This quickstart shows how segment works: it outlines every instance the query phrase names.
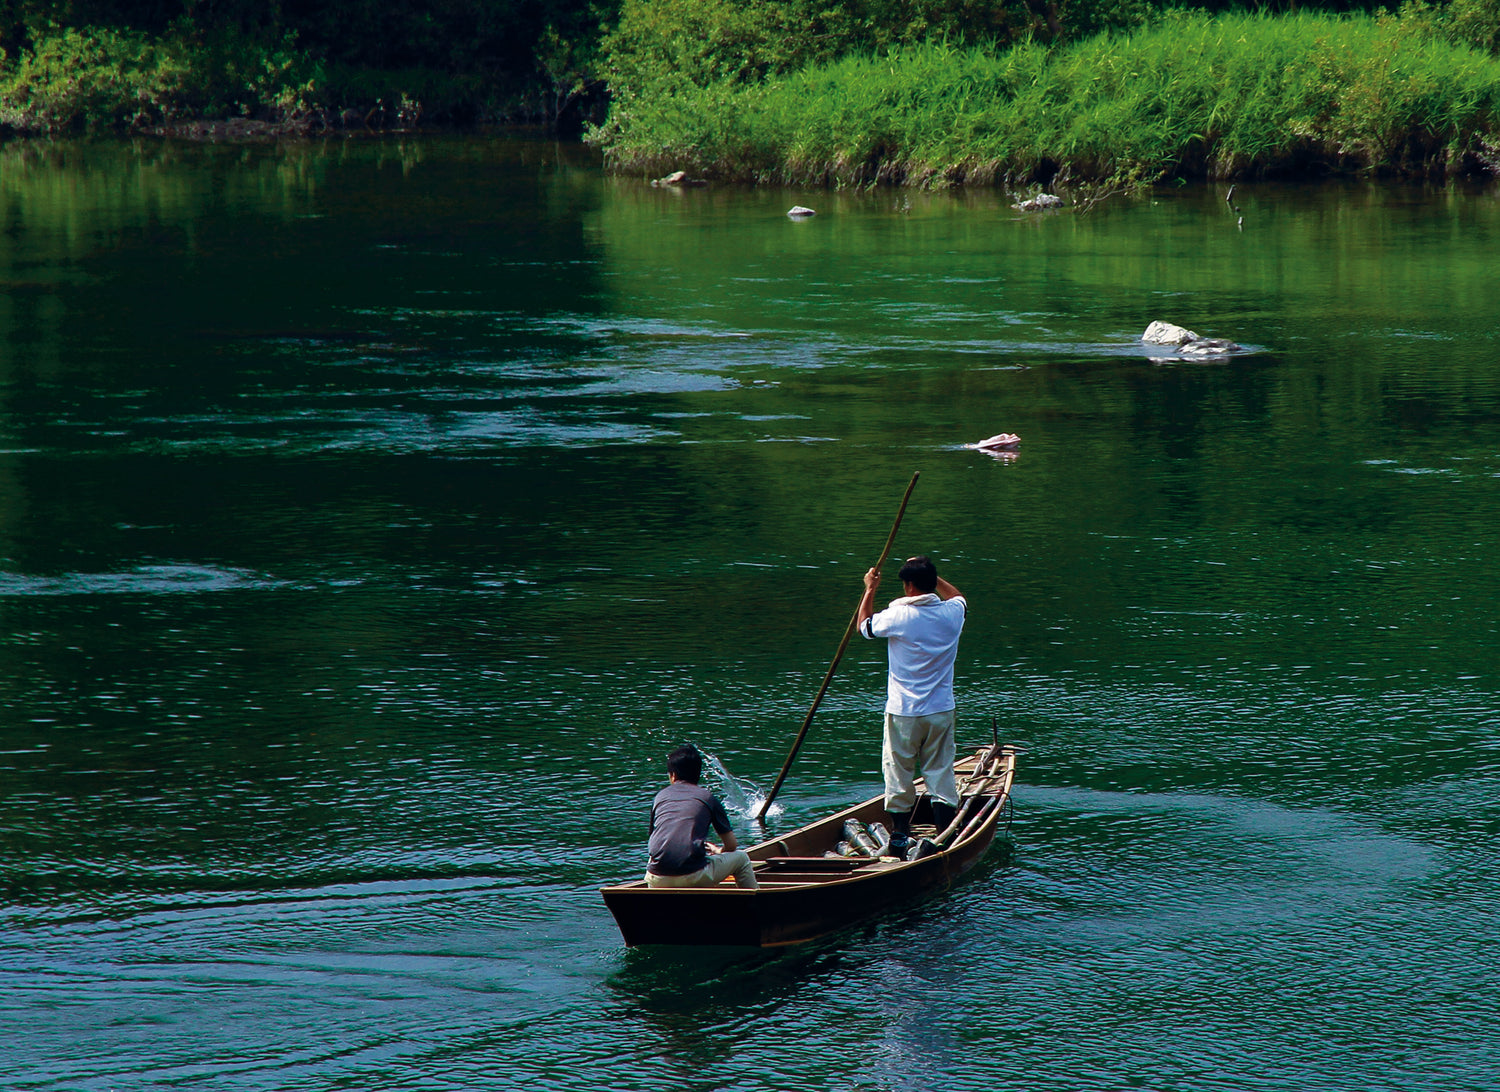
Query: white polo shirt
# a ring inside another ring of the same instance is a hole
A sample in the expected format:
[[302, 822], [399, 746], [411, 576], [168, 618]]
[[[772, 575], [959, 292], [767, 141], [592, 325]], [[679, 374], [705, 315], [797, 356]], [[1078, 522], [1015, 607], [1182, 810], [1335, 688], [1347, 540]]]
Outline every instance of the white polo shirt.
[[875, 614], [859, 627], [863, 636], [869, 639], [884, 638], [888, 640], [888, 697], [885, 712], [903, 716], [925, 715], [954, 709], [953, 680], [957, 648], [967, 609], [966, 599], [959, 595], [944, 601], [935, 593], [894, 599], [886, 609]]

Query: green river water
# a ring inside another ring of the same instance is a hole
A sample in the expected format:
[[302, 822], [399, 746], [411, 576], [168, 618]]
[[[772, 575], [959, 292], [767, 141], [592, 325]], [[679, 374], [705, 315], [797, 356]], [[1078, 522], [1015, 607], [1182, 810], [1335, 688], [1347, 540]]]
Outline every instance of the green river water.
[[[1351, 183], [1239, 186], [1174, 188], [1063, 213], [1023, 216], [1001, 195], [660, 188], [603, 174], [585, 150], [499, 137], [244, 147], [80, 142], [0, 146], [0, 1088], [36, 1090], [965, 1090], [1491, 1090], [1500, 1086], [1500, 889], [1493, 866], [1500, 829], [1500, 317], [1500, 202], [1495, 191]], [[742, 841], [784, 829], [877, 792], [884, 649], [855, 641], [764, 828], [749, 809], [782, 764], [914, 470], [923, 474], [894, 550], [931, 553], [972, 605], [958, 667], [960, 738], [1024, 746], [1009, 836], [957, 887], [795, 951], [625, 949], [596, 889], [642, 869], [646, 811], [670, 747], [689, 739], [713, 754]], [[1137, 339], [1153, 318], [1236, 340], [1252, 351], [1217, 362], [1154, 357]], [[1014, 460], [962, 446], [1003, 430], [1023, 437]]]

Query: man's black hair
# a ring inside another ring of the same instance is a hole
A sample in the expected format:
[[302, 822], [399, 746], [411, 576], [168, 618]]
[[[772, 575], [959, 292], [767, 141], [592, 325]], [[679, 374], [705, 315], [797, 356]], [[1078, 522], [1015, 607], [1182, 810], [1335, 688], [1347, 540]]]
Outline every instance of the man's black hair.
[[930, 593], [936, 590], [938, 576], [936, 566], [927, 555], [918, 555], [907, 560], [900, 569], [898, 576], [903, 583], [911, 583], [919, 592]]
[[667, 772], [679, 781], [695, 784], [699, 782], [702, 770], [702, 757], [693, 744], [683, 744], [667, 756]]

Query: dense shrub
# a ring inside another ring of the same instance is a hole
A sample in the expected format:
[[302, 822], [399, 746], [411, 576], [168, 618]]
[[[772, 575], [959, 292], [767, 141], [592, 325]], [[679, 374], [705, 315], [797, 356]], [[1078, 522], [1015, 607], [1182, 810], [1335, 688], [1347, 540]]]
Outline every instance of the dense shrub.
[[1443, 11], [1446, 18], [1446, 24], [1453, 40], [1495, 54], [1500, 54], [1500, 0], [1452, 0]]
[[81, 31], [67, 28], [48, 37], [0, 81], [0, 121], [15, 128], [50, 130], [131, 118], [146, 112], [165, 113], [187, 76], [184, 60], [141, 34], [106, 30]]
[[181, 25], [161, 36], [106, 28], [51, 28], [35, 37], [36, 44], [0, 75], [0, 123], [21, 130], [50, 131], [159, 122], [187, 116], [233, 116], [270, 112], [283, 115], [307, 108], [316, 84], [316, 66], [284, 42], [280, 47], [266, 47], [242, 37], [225, 35], [204, 43]]
[[[523, 113], [554, 118], [564, 105], [585, 91], [600, 97], [598, 46], [605, 25], [613, 21], [618, 0], [273, 0], [0, 0], [0, 80], [30, 66], [17, 90], [44, 89], [43, 99], [61, 99], [61, 65], [74, 64], [81, 81], [95, 82], [132, 50], [218, 66], [217, 72], [186, 74], [190, 98], [224, 98], [220, 83], [230, 78], [229, 99], [244, 99], [227, 72], [243, 59], [254, 63], [290, 51], [303, 67], [321, 70], [316, 96], [296, 94], [332, 113], [355, 107], [360, 115], [412, 114], [420, 101], [424, 118], [448, 121], [491, 120]], [[125, 99], [142, 90], [140, 69], [155, 62], [142, 56], [117, 73], [132, 82]], [[12, 113], [26, 111], [11, 100]], [[80, 46], [81, 38], [100, 48]], [[280, 80], [294, 90], [297, 81]]]

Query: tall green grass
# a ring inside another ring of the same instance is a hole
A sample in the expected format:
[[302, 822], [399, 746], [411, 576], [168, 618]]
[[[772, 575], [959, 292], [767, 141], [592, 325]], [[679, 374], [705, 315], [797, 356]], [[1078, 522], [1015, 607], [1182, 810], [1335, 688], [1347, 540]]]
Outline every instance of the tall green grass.
[[877, 57], [851, 57], [753, 85], [721, 83], [626, 99], [628, 110], [594, 135], [614, 167], [651, 172], [680, 169], [726, 178], [853, 184], [883, 181], [940, 184], [1051, 179], [1060, 171], [1075, 179], [1108, 182], [1148, 181], [1179, 174], [1222, 178], [1309, 169], [1441, 174], [1500, 164], [1500, 60], [1444, 39], [1423, 16], [1225, 15], [1173, 13], [1134, 35], [1107, 34], [1060, 48], [1026, 44], [1002, 51], [924, 43]]

